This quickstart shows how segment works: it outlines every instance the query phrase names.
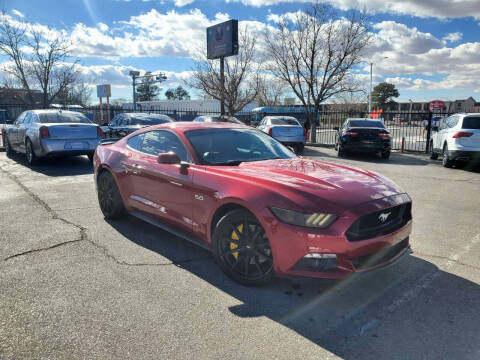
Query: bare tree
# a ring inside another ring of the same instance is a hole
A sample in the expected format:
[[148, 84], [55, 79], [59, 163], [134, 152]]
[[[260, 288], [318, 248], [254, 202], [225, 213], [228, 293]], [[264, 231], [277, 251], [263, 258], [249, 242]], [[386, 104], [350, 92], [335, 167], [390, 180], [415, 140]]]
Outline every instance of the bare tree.
[[366, 17], [361, 13], [354, 11], [340, 18], [331, 6], [317, 1], [305, 11], [283, 16], [275, 29], [267, 28], [265, 36], [267, 47], [267, 53], [270, 60], [266, 65], [268, 70], [281, 81], [287, 83], [293, 92], [305, 107], [307, 119], [307, 125], [312, 127], [311, 140], [316, 142], [316, 121], [321, 103], [337, 94], [354, 91], [359, 87], [351, 75], [350, 70], [359, 63], [362, 52], [370, 40]]
[[41, 107], [46, 108], [77, 79], [76, 62], [68, 63], [70, 42], [61, 35], [52, 31], [47, 34], [37, 30], [25, 23], [12, 22], [9, 16], [3, 13], [0, 20], [0, 53], [8, 58], [11, 62], [4, 66], [4, 70], [27, 95], [23, 98], [31, 105], [35, 105], [34, 90], [40, 90], [42, 95], [41, 100]]
[[91, 96], [93, 92], [93, 88], [82, 82], [76, 82], [67, 87], [63, 91], [58, 94], [55, 100], [57, 103], [67, 105], [80, 105], [83, 107], [89, 106]]
[[349, 114], [358, 114], [363, 112], [367, 112], [368, 95], [363, 91], [357, 92], [347, 92], [339, 94], [332, 99], [334, 110], [345, 112]]
[[260, 76], [258, 86], [257, 96], [256, 99], [260, 107], [261, 106], [273, 106], [281, 104], [281, 98], [285, 92], [285, 86], [282, 82], [269, 79], [265, 76]]
[[202, 50], [201, 55], [195, 62], [192, 79], [185, 83], [190, 87], [201, 90], [205, 94], [217, 100], [221, 100], [223, 96], [228, 113], [232, 115], [242, 110], [245, 106], [253, 101], [257, 95], [258, 83], [259, 82], [258, 69], [254, 61], [256, 41], [253, 37], [249, 36], [246, 30], [239, 32], [239, 51], [238, 55], [226, 58], [225, 61], [225, 81], [222, 87], [220, 71], [219, 60], [208, 60], [205, 51]]

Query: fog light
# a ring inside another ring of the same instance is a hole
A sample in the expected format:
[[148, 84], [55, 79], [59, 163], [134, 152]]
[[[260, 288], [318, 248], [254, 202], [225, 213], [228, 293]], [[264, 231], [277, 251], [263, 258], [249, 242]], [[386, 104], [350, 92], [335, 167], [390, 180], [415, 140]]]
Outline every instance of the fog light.
[[337, 267], [337, 262], [335, 254], [325, 254], [314, 253], [306, 255], [296, 263], [293, 269], [303, 271], [326, 271], [334, 269]]

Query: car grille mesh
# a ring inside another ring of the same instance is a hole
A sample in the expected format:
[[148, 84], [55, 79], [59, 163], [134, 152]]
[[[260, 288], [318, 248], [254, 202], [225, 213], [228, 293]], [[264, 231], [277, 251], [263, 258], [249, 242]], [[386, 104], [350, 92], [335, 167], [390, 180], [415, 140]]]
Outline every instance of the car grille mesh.
[[[359, 241], [369, 239], [388, 234], [404, 226], [411, 218], [411, 203], [407, 203], [388, 209], [386, 209], [365, 215], [359, 218], [346, 232], [346, 236], [349, 241]], [[387, 217], [384, 222], [382, 220], [386, 215]]]

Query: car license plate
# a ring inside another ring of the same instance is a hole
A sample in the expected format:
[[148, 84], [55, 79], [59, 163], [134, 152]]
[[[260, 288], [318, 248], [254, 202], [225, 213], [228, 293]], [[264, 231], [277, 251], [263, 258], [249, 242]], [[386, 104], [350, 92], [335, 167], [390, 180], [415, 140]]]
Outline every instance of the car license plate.
[[67, 143], [65, 147], [66, 148], [75, 149], [73, 150], [83, 149], [87, 148], [86, 144], [83, 142], [73, 142], [71, 143]]

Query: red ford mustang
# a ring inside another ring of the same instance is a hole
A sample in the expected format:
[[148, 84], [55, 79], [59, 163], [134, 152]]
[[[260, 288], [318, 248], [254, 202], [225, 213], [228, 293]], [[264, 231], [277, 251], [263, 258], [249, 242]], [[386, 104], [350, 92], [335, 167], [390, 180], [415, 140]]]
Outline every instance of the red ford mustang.
[[365, 271], [394, 261], [407, 252], [411, 227], [411, 199], [402, 189], [390, 180], [375, 173], [329, 162], [300, 158], [270, 136], [250, 127], [227, 123], [185, 123], [163, 124], [142, 129], [116, 142], [99, 145], [94, 156], [95, 177], [100, 207], [106, 218], [114, 219], [128, 213], [185, 238], [211, 250], [223, 271], [234, 280], [247, 285], [255, 285], [267, 282], [274, 275], [341, 279], [353, 272]]

